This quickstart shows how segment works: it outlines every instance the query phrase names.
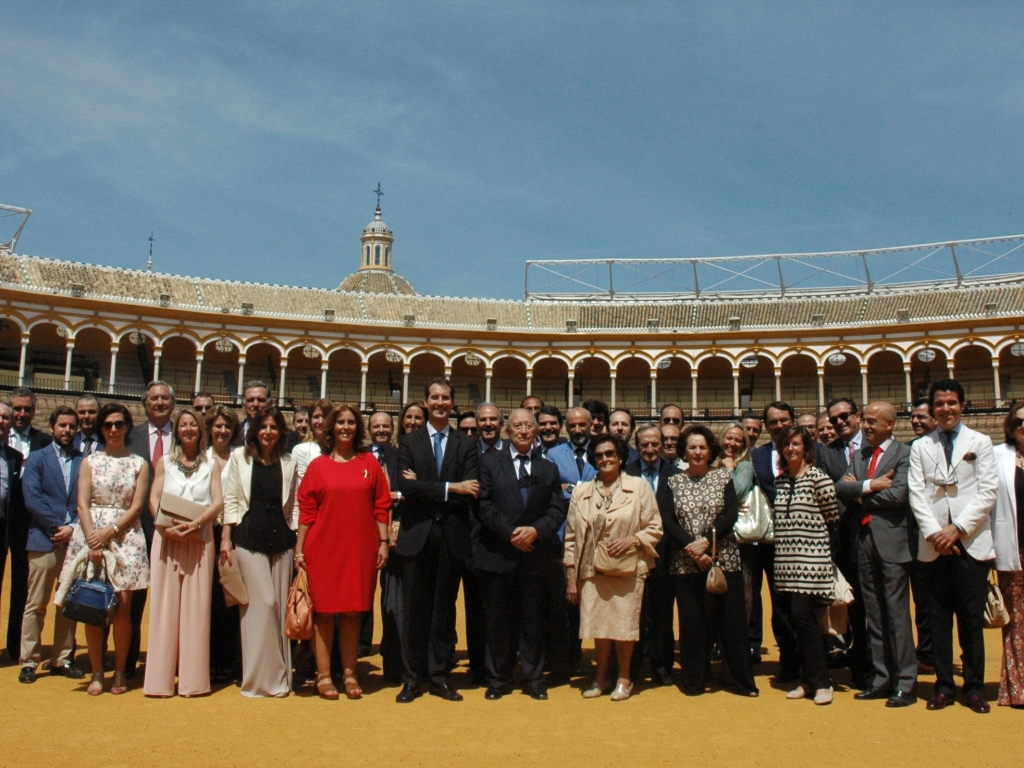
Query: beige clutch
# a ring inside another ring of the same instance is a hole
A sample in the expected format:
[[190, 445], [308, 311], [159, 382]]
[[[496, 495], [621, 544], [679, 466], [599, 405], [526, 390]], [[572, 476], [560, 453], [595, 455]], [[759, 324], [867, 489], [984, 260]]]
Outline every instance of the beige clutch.
[[[202, 516], [207, 508], [203, 505], [174, 494], [166, 493], [161, 495], [160, 509], [154, 524], [161, 527], [171, 527], [180, 523], [190, 523]], [[205, 526], [196, 534], [201, 540], [206, 541], [206, 532], [209, 526]]]
[[229, 562], [225, 561], [219, 568], [219, 580], [224, 593], [225, 603], [229, 608], [235, 605], [248, 605], [247, 591], [243, 581], [236, 561]]

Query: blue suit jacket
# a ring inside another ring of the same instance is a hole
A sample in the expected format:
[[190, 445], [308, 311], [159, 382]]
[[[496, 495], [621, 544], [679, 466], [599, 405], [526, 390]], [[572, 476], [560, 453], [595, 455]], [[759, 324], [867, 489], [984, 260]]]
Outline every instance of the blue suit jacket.
[[70, 488], [65, 490], [64, 477], [53, 447], [48, 446], [44, 449], [31, 452], [26, 462], [22, 482], [22, 490], [30, 519], [28, 537], [27, 550], [33, 552], [50, 552], [53, 548], [49, 532], [50, 527], [65, 525], [69, 519], [72, 525], [77, 524], [78, 479], [82, 456], [78, 450], [73, 453]]
[[[561, 483], [573, 485], [591, 480], [597, 475], [596, 469], [588, 462], [584, 461], [584, 470], [581, 476], [577, 465], [572, 443], [568, 442], [555, 447], [548, 451], [545, 458], [554, 463], [558, 467]], [[563, 491], [564, 498], [569, 499], [571, 495], [568, 491]]]

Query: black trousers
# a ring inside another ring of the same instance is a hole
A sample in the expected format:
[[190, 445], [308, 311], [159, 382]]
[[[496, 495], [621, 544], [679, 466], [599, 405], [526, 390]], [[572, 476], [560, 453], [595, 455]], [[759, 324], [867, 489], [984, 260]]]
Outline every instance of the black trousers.
[[830, 687], [830, 681], [820, 625], [820, 619], [826, 607], [826, 599], [820, 596], [793, 592], [780, 592], [780, 599], [788, 613], [792, 627], [796, 632], [802, 669], [801, 681], [810, 687], [812, 691]]
[[[240, 614], [238, 606], [228, 607], [225, 602], [223, 589], [218, 578], [214, 577], [212, 587], [210, 634], [210, 668], [213, 675], [231, 675], [236, 679], [240, 679], [241, 669], [240, 640]], [[219, 553], [222, 531], [222, 526], [213, 526], [215, 553]]]
[[485, 660], [488, 686], [504, 686], [511, 683], [517, 649], [522, 666], [522, 682], [525, 686], [542, 684], [547, 658], [546, 642], [549, 612], [547, 604], [548, 594], [543, 588], [547, 579], [538, 569], [559, 567], [553, 561], [541, 560], [530, 569], [520, 568], [508, 573], [492, 573], [478, 572], [485, 597], [486, 623], [486, 643]]
[[451, 553], [440, 523], [434, 522], [422, 549], [418, 554], [404, 559], [402, 581], [405, 612], [405, 625], [402, 639], [405, 652], [404, 683], [417, 686], [428, 680], [437, 684], [447, 684], [450, 680], [448, 661], [454, 651], [457, 596], [466, 562]]
[[[143, 617], [148, 596], [148, 590], [134, 590], [132, 594], [131, 617], [132, 632], [126, 664], [126, 672], [129, 677], [133, 676], [140, 657], [141, 641], [141, 629]], [[147, 513], [144, 509], [141, 514], [142, 526], [146, 541], [147, 554], [151, 554], [153, 533], [153, 523], [151, 518], [146, 522]]]
[[757, 690], [753, 675], [749, 644], [743, 574], [738, 572], [726, 572], [727, 593], [719, 595], [708, 594], [706, 587], [706, 573], [674, 576], [675, 595], [679, 608], [681, 677], [683, 691], [688, 695], [702, 694], [709, 682], [711, 660], [710, 655], [715, 636], [714, 627], [718, 626], [718, 633], [734, 684], [739, 692], [746, 693]]
[[464, 568], [462, 575], [462, 585], [465, 615], [467, 652], [472, 678], [476, 681], [482, 681], [486, 675], [485, 652], [487, 637], [487, 618], [485, 606], [486, 600], [483, 573], [470, 568]]
[[10, 658], [17, 661], [20, 657], [22, 622], [28, 595], [28, 556], [27, 549], [28, 525], [26, 521], [10, 519], [5, 527], [0, 519], [0, 581], [6, 564], [9, 549], [11, 564], [10, 601], [7, 630], [7, 647]]
[[918, 662], [934, 668], [934, 654], [930, 608], [930, 600], [924, 566], [920, 561], [914, 560], [911, 564], [910, 571], [911, 591], [914, 604], [914, 619], [917, 635], [916, 655]]
[[380, 574], [382, 633], [380, 648], [384, 678], [388, 682], [397, 682], [402, 678], [404, 667], [401, 636], [403, 628], [404, 602], [401, 586], [401, 573], [404, 566], [403, 559], [392, 550], [388, 562]]
[[839, 531], [838, 551], [836, 555], [835, 562], [853, 590], [854, 600], [848, 607], [849, 628], [847, 635], [849, 651], [847, 656], [853, 683], [868, 686], [872, 673], [872, 665], [870, 653], [870, 645], [866, 626], [865, 605], [860, 583], [860, 571], [858, 563], [858, 545], [859, 527], [855, 534], [845, 520]]
[[[646, 653], [652, 673], [657, 670], [671, 671], [674, 665], [675, 638], [673, 624], [673, 611], [676, 599], [674, 579], [668, 573], [651, 570], [646, 580], [642, 612], [640, 648]], [[643, 654], [634, 652], [634, 658], [640, 658]]]
[[961, 543], [961, 555], [938, 556], [934, 561], [921, 563], [930, 602], [930, 615], [937, 681], [934, 692], [955, 695], [956, 690], [953, 677], [953, 617], [956, 617], [962, 664], [964, 695], [984, 694], [985, 656], [984, 643], [984, 612], [991, 561], [977, 561], [968, 554]]
[[780, 601], [774, 582], [774, 545], [758, 543], [740, 545], [741, 558], [746, 576], [749, 580], [751, 591], [751, 607], [749, 625], [749, 642], [751, 651], [760, 654], [763, 640], [763, 610], [761, 594], [763, 581], [767, 578], [772, 606], [771, 626], [776, 643], [780, 650], [780, 678], [786, 680], [795, 679], [799, 676], [800, 658], [796, 631], [791, 623], [786, 601]]
[[577, 610], [574, 634], [569, 631], [569, 610], [570, 606], [566, 596], [567, 585], [561, 557], [551, 559], [549, 567], [542, 569], [541, 574], [543, 580], [539, 588], [543, 591], [546, 597], [545, 604], [547, 612], [546, 657], [551, 675], [560, 680], [568, 680], [578, 665], [581, 652], [581, 642], [579, 638], [579, 615]]

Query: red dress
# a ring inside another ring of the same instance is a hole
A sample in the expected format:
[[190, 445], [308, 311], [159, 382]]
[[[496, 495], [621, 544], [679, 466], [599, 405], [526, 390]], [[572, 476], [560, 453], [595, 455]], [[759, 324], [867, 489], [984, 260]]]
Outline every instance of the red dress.
[[376, 565], [381, 537], [376, 522], [387, 524], [391, 503], [390, 490], [386, 476], [371, 451], [360, 452], [348, 462], [336, 462], [329, 456], [316, 457], [308, 466], [297, 495], [300, 512], [299, 524], [311, 526], [305, 538], [304, 550], [310, 593], [315, 613], [361, 612], [370, 610], [377, 576]]

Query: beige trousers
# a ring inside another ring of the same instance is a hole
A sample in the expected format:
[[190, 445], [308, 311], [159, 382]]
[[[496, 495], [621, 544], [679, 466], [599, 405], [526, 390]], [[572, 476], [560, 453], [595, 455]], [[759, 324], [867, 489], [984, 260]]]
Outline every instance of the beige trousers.
[[249, 604], [240, 607], [242, 660], [243, 670], [241, 692], [244, 697], [286, 697], [291, 689], [291, 646], [285, 632], [285, 613], [293, 569], [293, 555], [292, 550], [273, 556], [252, 552], [237, 546], [233, 551], [249, 598]]
[[[54, 584], [61, 572], [67, 551], [67, 545], [56, 545], [51, 552], [29, 552], [28, 596], [22, 622], [20, 661], [22, 666], [36, 667], [41, 663], [42, 635], [47, 608], [53, 594]], [[76, 623], [65, 618], [62, 609], [57, 608], [54, 626], [54, 637], [50, 661], [51, 667], [72, 663], [75, 637]]]

